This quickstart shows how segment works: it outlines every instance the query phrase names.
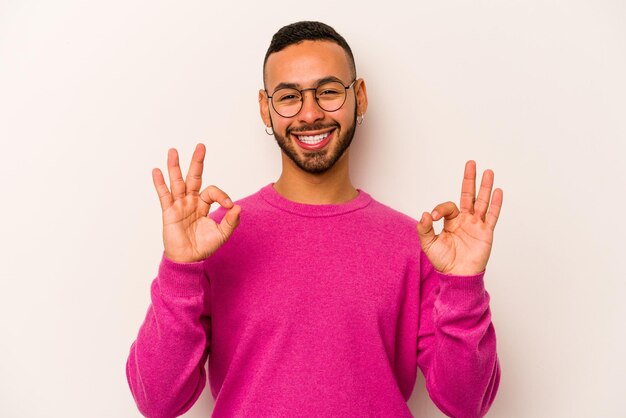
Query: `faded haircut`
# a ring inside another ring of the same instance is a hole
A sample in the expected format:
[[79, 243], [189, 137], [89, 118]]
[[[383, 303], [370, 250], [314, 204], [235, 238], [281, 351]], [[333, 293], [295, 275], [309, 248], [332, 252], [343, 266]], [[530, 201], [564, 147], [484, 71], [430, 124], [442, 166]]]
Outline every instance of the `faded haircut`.
[[280, 51], [291, 45], [297, 44], [306, 40], [310, 40], [314, 41], [323, 40], [334, 42], [343, 48], [347, 56], [351, 68], [352, 78], [356, 78], [356, 68], [353, 54], [351, 49], [346, 40], [330, 26], [320, 22], [312, 21], [299, 21], [283, 27], [276, 32], [272, 38], [271, 42], [265, 56], [263, 66], [263, 78], [265, 81], [265, 69], [268, 58], [272, 54]]

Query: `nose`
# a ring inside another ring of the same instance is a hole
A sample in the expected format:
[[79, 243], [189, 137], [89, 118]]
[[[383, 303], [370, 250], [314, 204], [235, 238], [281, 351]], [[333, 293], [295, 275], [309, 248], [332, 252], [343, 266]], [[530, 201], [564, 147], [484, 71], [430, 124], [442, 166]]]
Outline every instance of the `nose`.
[[315, 90], [308, 90], [303, 92], [302, 100], [303, 100], [301, 111], [297, 114], [299, 121], [310, 124], [318, 120], [323, 119], [325, 115], [323, 110], [319, 106], [315, 98]]

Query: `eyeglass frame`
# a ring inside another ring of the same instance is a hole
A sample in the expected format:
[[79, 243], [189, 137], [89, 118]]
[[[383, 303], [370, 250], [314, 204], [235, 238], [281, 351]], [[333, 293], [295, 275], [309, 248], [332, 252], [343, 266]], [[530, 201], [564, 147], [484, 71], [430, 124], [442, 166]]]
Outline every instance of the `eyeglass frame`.
[[[265, 89], [265, 91], [267, 98], [270, 102], [272, 107], [276, 113], [280, 116], [284, 118], [290, 118], [294, 117], [300, 113], [303, 107], [304, 103], [304, 91], [314, 91], [314, 97], [315, 101], [319, 108], [326, 112], [332, 113], [337, 111], [341, 109], [345, 103], [347, 99], [347, 92], [356, 82], [359, 78], [354, 78], [352, 82], [346, 86], [342, 81], [333, 77], [332, 79], [325, 81], [321, 83], [316, 87], [308, 88], [299, 90], [294, 87], [283, 87], [276, 89], [270, 97], [269, 92]], [[325, 109], [320, 105], [318, 97], [316, 93], [318, 88], [325, 84], [332, 83], [334, 82], [339, 83], [344, 89], [344, 98], [342, 103], [337, 109], [330, 111]], [[300, 100], [300, 107], [298, 111], [294, 114], [290, 116], [285, 116], [280, 113], [275, 107], [272, 99], [277, 92], [284, 89], [289, 89], [294, 90], [299, 92], [301, 97]]]

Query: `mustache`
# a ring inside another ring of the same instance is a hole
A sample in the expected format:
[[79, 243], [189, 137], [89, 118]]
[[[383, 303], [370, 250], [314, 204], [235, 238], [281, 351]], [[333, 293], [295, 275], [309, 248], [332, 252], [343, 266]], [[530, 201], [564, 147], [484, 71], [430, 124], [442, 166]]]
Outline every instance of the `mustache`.
[[332, 128], [336, 128], [340, 125], [336, 124], [321, 124], [317, 123], [319, 124], [306, 125], [298, 126], [299, 127], [290, 128], [287, 130], [287, 134], [309, 131], [324, 130], [322, 129]]

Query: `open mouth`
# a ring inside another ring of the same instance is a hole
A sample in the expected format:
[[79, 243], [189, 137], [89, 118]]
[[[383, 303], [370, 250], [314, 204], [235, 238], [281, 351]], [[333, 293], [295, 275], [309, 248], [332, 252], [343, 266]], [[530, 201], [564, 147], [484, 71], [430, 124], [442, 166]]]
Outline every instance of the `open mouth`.
[[334, 134], [336, 127], [330, 130], [325, 132], [313, 134], [292, 134], [299, 146], [307, 150], [320, 149], [330, 142]]

